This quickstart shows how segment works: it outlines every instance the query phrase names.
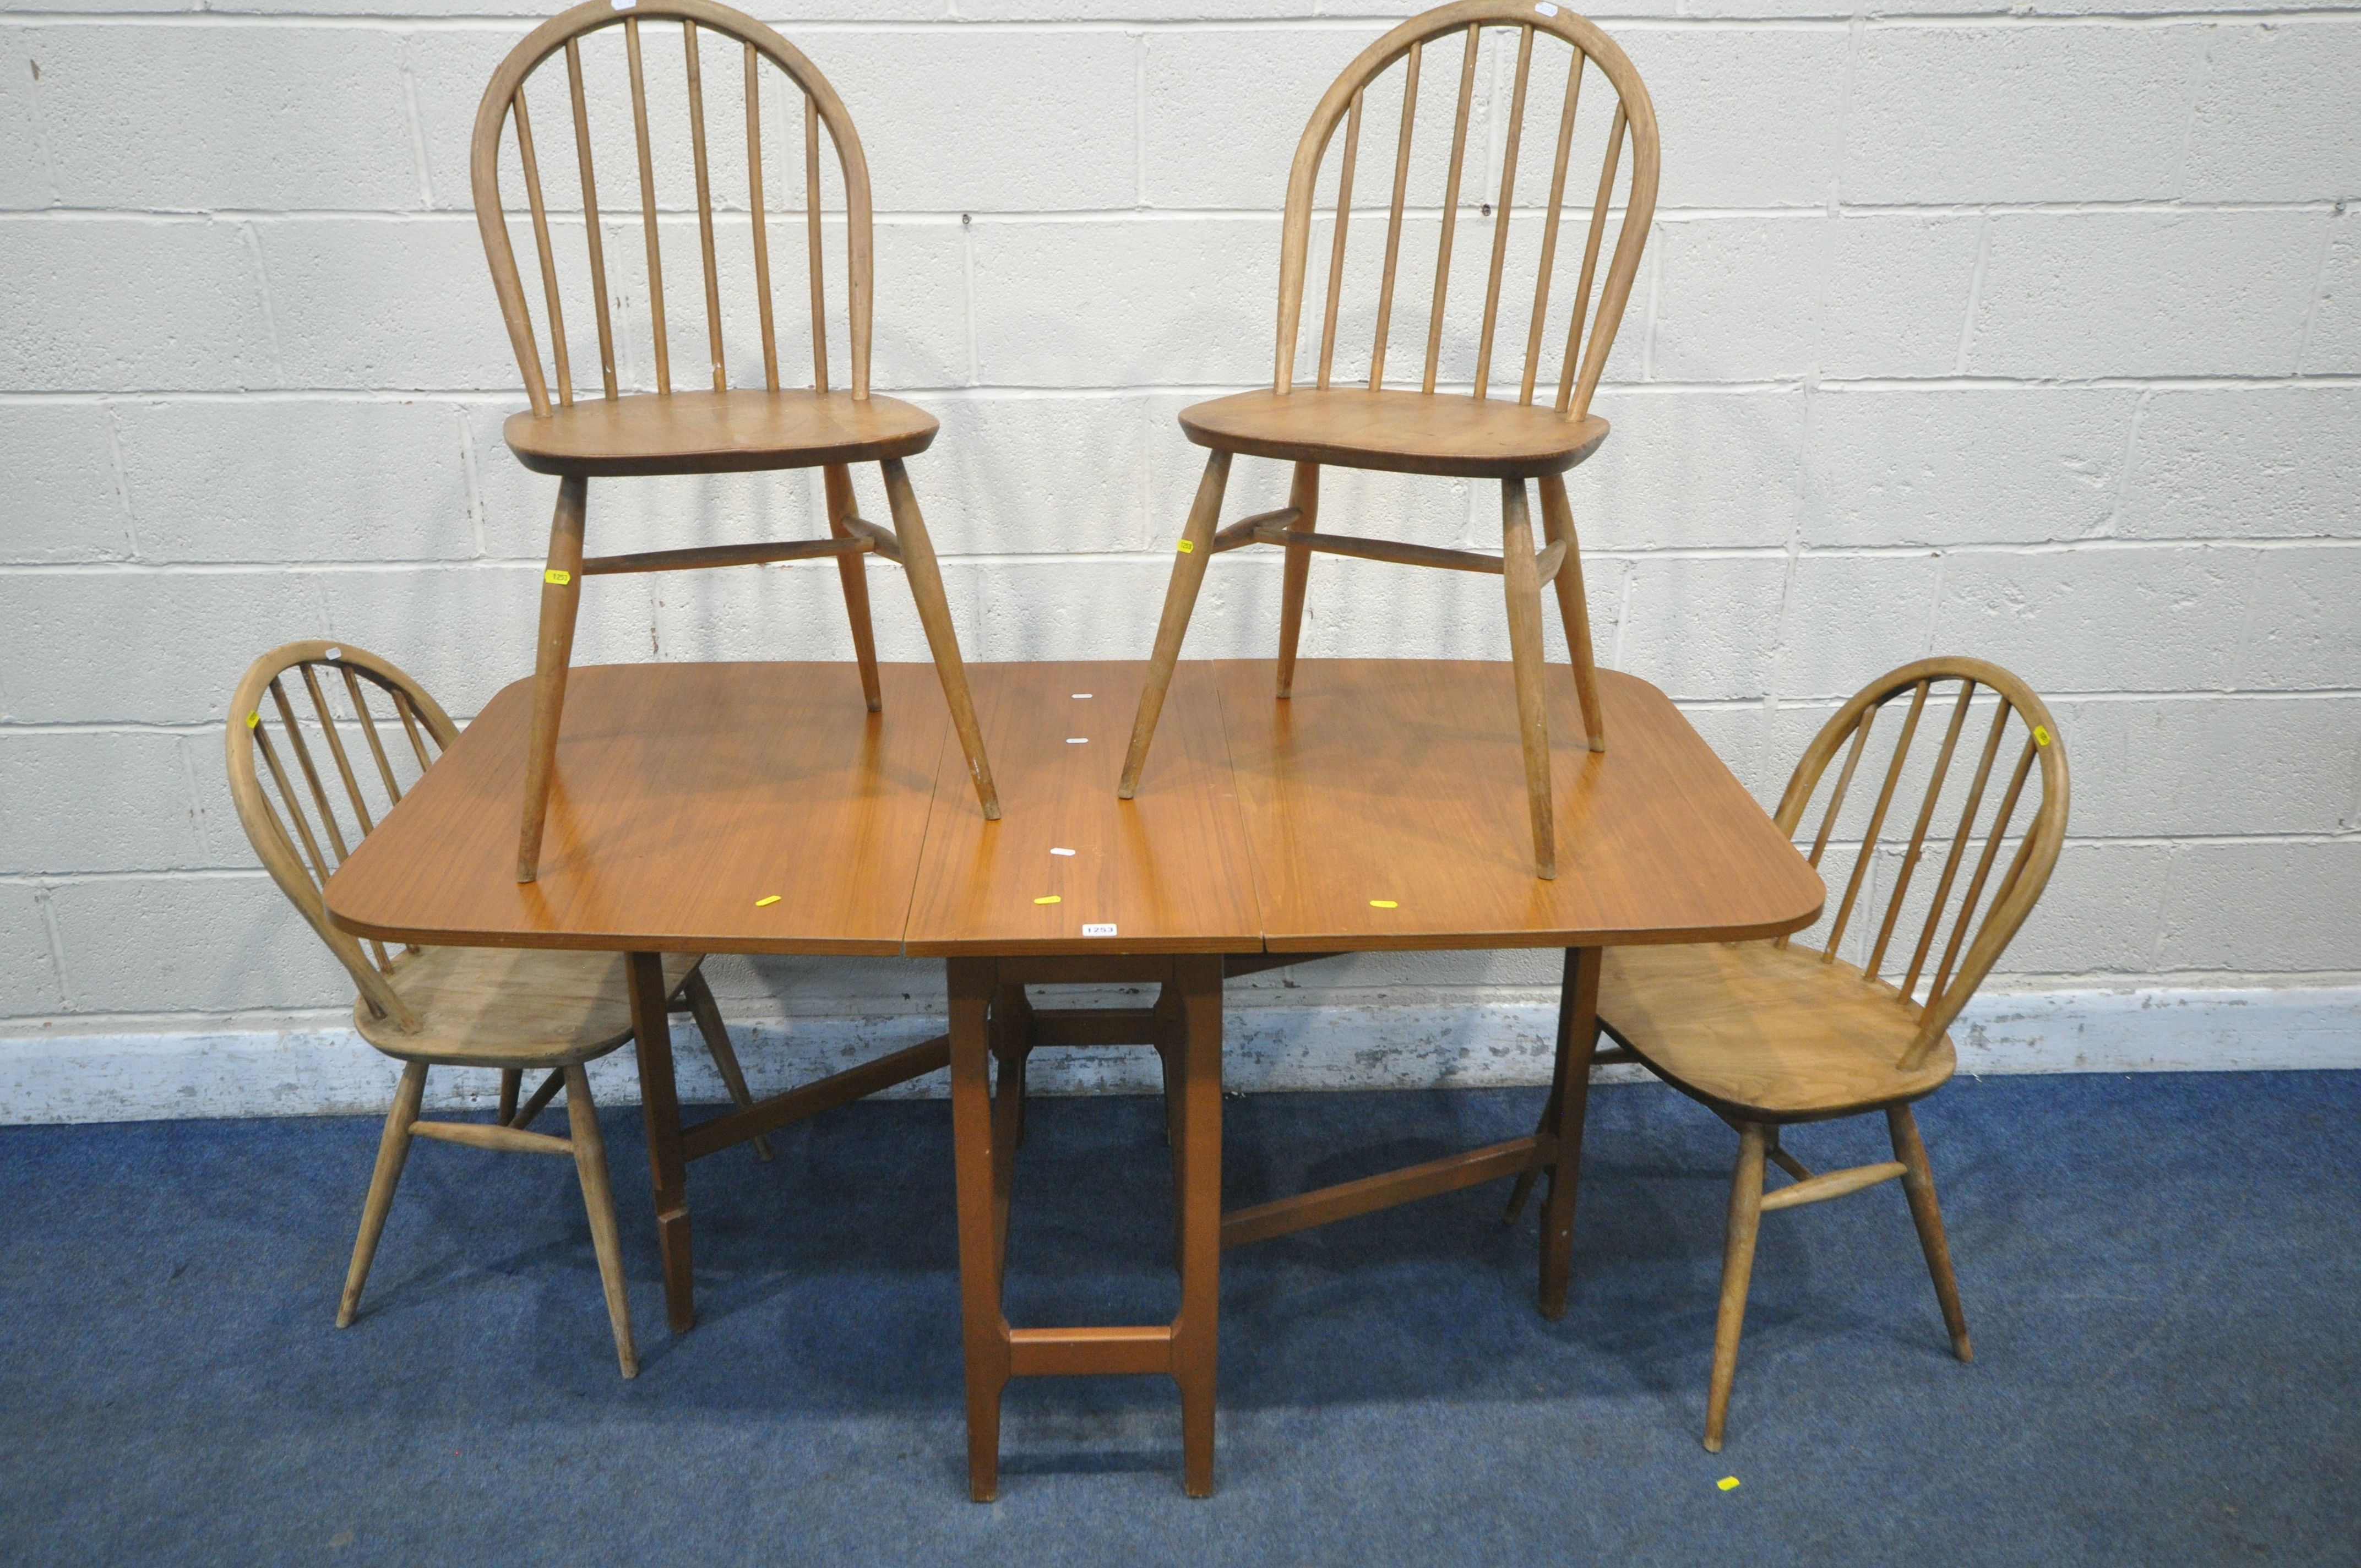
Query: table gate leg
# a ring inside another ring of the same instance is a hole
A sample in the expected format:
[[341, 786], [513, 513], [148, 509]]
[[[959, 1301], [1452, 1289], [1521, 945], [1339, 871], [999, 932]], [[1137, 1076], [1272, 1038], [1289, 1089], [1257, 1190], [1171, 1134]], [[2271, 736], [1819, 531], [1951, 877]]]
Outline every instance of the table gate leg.
[[990, 1502], [997, 1493], [1001, 1401], [1010, 1373], [1010, 1337], [1004, 1309], [1003, 1267], [997, 1212], [994, 1114], [989, 1081], [990, 1036], [988, 1014], [996, 981], [996, 965], [992, 959], [949, 959], [950, 1061], [971, 1492], [974, 1501]]
[[662, 954], [633, 951], [627, 959], [630, 998], [669, 1322], [674, 1332], [686, 1332], [695, 1322], [690, 1220], [686, 1186], [686, 1162], [683, 1148]]
[[1221, 1212], [1222, 1105], [1222, 959], [1217, 956], [1180, 958], [1174, 966], [1184, 1026], [1180, 1053], [1182, 1113], [1177, 1130], [1180, 1146], [1181, 1240], [1181, 1306], [1173, 1329], [1174, 1376], [1181, 1395], [1185, 1491], [1191, 1497], [1206, 1497], [1213, 1491], [1214, 1427]]
[[1543, 1212], [1540, 1270], [1540, 1311], [1554, 1321], [1565, 1312], [1571, 1260], [1571, 1245], [1589, 1078], [1596, 1044], [1602, 949], [1569, 948], [1565, 950], [1554, 1082], [1550, 1103], [1554, 1124], [1544, 1129], [1554, 1143]]

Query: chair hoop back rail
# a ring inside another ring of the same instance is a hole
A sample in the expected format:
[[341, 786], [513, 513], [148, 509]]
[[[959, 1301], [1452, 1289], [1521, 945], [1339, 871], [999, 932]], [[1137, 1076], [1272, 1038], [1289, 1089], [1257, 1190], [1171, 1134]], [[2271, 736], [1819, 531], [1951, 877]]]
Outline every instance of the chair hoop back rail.
[[[541, 597], [534, 738], [529, 752], [516, 877], [535, 880], [583, 577], [828, 558], [836, 560], [869, 709], [882, 705], [862, 554], [876, 554], [905, 567], [984, 816], [1000, 814], [935, 555], [902, 460], [928, 447], [939, 424], [919, 408], [871, 391], [874, 258], [870, 177], [861, 142], [843, 102], [811, 60], [768, 26], [713, 0], [588, 0], [535, 27], [496, 69], [478, 109], [469, 157], [474, 203], [493, 282], [531, 406], [507, 422], [504, 437], [525, 466], [562, 478]], [[584, 557], [588, 477], [822, 467], [830, 536], [818, 540], [703, 546]], [[627, 61], [655, 391], [626, 392], [621, 384], [584, 68], [584, 39], [609, 27], [621, 28]], [[675, 23], [681, 31], [710, 391], [675, 391], [642, 24]], [[745, 188], [763, 375], [762, 388], [730, 388], [713, 192], [722, 178], [708, 153], [704, 34], [736, 42], [742, 73]], [[813, 366], [809, 389], [783, 387], [763, 149], [763, 64], [783, 72], [803, 105], [803, 208]], [[599, 396], [577, 401], [556, 251], [525, 88], [537, 71], [563, 56], [598, 346]], [[834, 148], [845, 206], [848, 391], [830, 387], [821, 156], [822, 129]], [[501, 153], [511, 134], [522, 176], [550, 349], [545, 366], [500, 187]], [[893, 527], [857, 517], [850, 465], [879, 462]]]
[[[583, 1192], [620, 1366], [625, 1377], [637, 1373], [605, 1152], [584, 1064], [632, 1038], [620, 959], [612, 954], [406, 947], [393, 954], [375, 939], [364, 945], [328, 919], [324, 885], [459, 734], [446, 712], [410, 675], [379, 656], [350, 645], [309, 639], [286, 644], [255, 660], [235, 690], [225, 732], [227, 775], [237, 815], [264, 869], [346, 969], [357, 986], [356, 1023], [372, 1046], [405, 1065], [384, 1130], [338, 1314], [339, 1327], [352, 1323], [412, 1137], [503, 1150], [571, 1156]], [[500, 1080], [498, 1119], [491, 1124], [420, 1120], [426, 1072], [435, 1064], [498, 1069]], [[734, 1102], [746, 1106], [752, 1099], [697, 956], [672, 959], [665, 974], [674, 1010], [691, 1012]], [[563, 1138], [527, 1130], [563, 1089], [570, 1134]], [[548, 1077], [520, 1107], [522, 1075], [544, 1069]], [[349, 712], [333, 700], [340, 687]]]
[[[1292, 159], [1283, 222], [1274, 371], [1270, 389], [1199, 403], [1180, 416], [1190, 439], [1212, 451], [1180, 543], [1119, 793], [1133, 797], [1210, 556], [1257, 543], [1285, 547], [1276, 696], [1290, 696], [1311, 555], [1323, 553], [1503, 576], [1537, 876], [1555, 876], [1553, 787], [1543, 685], [1542, 589], [1554, 587], [1569, 645], [1588, 750], [1607, 749], [1578, 549], [1562, 475], [1598, 448], [1609, 427], [1589, 410], [1627, 305], [1653, 218], [1661, 166], [1656, 115], [1643, 82], [1621, 49], [1594, 24], [1559, 6], [1512, 0], [1460, 0], [1411, 17], [1370, 45], [1340, 73], [1313, 111]], [[1323, 465], [1500, 480], [1503, 551], [1499, 555], [1319, 532], [1319, 469]], [[1439, 389], [1454, 247], [1465, 190], [1475, 83], [1486, 28], [1510, 29], [1516, 47], [1499, 189], [1482, 200], [1494, 223], [1473, 381], [1467, 393]], [[1462, 40], [1431, 301], [1416, 391], [1387, 386], [1422, 71], [1428, 46]], [[1365, 111], [1371, 86], [1400, 64], [1401, 102], [1367, 387], [1337, 384], [1339, 319]], [[1537, 44], [1544, 38], [1568, 46], [1534, 285], [1514, 398], [1491, 395], [1522, 140]], [[1552, 304], [1583, 82], [1593, 66], [1604, 76], [1615, 100], [1556, 365], [1555, 395], [1546, 409], [1535, 403], [1553, 349]], [[1313, 384], [1301, 388], [1295, 375], [1320, 176], [1341, 124], [1344, 132]], [[1231, 456], [1239, 453], [1292, 462], [1293, 481], [1286, 508], [1217, 528]], [[1543, 544], [1534, 544], [1527, 479], [1540, 488]], [[1623, 203], [1614, 246], [1605, 247], [1620, 175]]]
[[[1956, 1058], [1947, 1030], [2028, 916], [2055, 867], [2065, 833], [2070, 795], [2064, 741], [2043, 701], [2012, 673], [1979, 659], [1938, 656], [1906, 664], [1873, 681], [1823, 724], [1795, 770], [1773, 819], [1791, 839], [1808, 831], [1815, 868], [1839, 845], [1855, 857], [1817, 950], [1790, 941], [1610, 950], [1599, 1003], [1599, 1024], [1623, 1048], [1598, 1059], [1632, 1060], [1710, 1109], [1739, 1133], [1704, 1446], [1722, 1446], [1761, 1215], [1901, 1181], [1956, 1357], [1972, 1357], [1927, 1155], [1910, 1107], [1952, 1077]], [[1784, 1127], [1874, 1112], [1885, 1113], [1894, 1159], [1817, 1174], [1781, 1144]], [[1765, 1192], [1765, 1164], [1776, 1164], [1793, 1181]], [[1861, 963], [1839, 959], [1850, 931]], [[1529, 1180], [1511, 1196], [1510, 1215], [1521, 1206]]]

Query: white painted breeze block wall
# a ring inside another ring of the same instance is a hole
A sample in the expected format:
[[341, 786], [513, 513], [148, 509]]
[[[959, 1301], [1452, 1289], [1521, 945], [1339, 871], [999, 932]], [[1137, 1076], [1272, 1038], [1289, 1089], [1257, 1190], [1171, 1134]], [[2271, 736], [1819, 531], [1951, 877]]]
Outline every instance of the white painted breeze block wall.
[[[2361, 7], [2180, 8], [2164, 0], [1934, 0], [1852, 14], [1816, 0], [1620, 0], [1598, 14], [1649, 81], [1664, 132], [1664, 203], [1598, 406], [1617, 433], [1573, 480], [1602, 661], [1660, 683], [1767, 804], [1817, 721], [1872, 674], [1932, 650], [2008, 663], [2052, 700], [2076, 767], [2070, 844], [1970, 1038], [1971, 1058], [2020, 1067], [2361, 1059]], [[528, 668], [552, 481], [524, 474], [497, 434], [522, 398], [468, 208], [465, 150], [491, 66], [541, 14], [481, 0], [245, 0], [192, 10], [138, 0], [0, 5], [0, 1118], [381, 1103], [379, 1062], [335, 1025], [350, 992], [248, 854], [223, 784], [219, 729], [231, 685], [254, 653], [299, 634], [350, 640], [406, 664], [462, 718]], [[1173, 423], [1178, 407], [1268, 377], [1283, 173], [1318, 91], [1400, 12], [1324, 0], [774, 0], [759, 5], [838, 84], [866, 142], [879, 212], [877, 385], [939, 412], [944, 434], [915, 465], [970, 659], [1144, 655], [1199, 457]], [[1355, 958], [1233, 988], [1263, 1082], [1529, 1081], [1541, 1070], [1547, 954]], [[577, 661], [850, 656], [832, 567], [821, 564], [602, 582], [588, 597]], [[769, 1043], [749, 1068], [782, 1082], [825, 1056], [928, 1033], [940, 967], [918, 962], [717, 961], [726, 1008]], [[1313, 576], [1308, 652], [1506, 657], [1505, 628], [1489, 582], [1326, 558]], [[591, 529], [604, 549], [811, 532], [809, 475], [594, 487]], [[1335, 485], [1328, 519], [1434, 543], [1497, 541], [1498, 498], [1484, 485], [1367, 478]], [[1216, 563], [1188, 652], [1265, 653], [1273, 639], [1278, 554], [1246, 551]], [[885, 656], [925, 657], [897, 574], [873, 569]], [[1228, 515], [1279, 504], [1280, 466], [1241, 460]], [[1459, 254], [1480, 270], [1490, 183], [1470, 172]], [[696, 365], [696, 270], [680, 253], [675, 340]], [[1474, 141], [1499, 156], [1488, 72]]]

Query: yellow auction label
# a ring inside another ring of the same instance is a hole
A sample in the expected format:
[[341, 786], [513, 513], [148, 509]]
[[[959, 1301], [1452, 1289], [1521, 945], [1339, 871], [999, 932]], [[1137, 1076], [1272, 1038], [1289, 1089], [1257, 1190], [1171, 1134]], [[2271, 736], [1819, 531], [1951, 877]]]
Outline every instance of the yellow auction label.
[[1186, 554], [1193, 553], [1194, 547], [1193, 542], [1185, 538], [1178, 542], [1177, 548], [1178, 553]]
[[258, 728], [260, 721], [260, 713], [257, 710], [249, 714], [247, 723], [250, 729]]
[[566, 570], [549, 569], [544, 571], [544, 582], [555, 586], [567, 586], [571, 580], [571, 574]]
[[2037, 747], [2045, 747], [2050, 743], [2051, 737], [2046, 727], [2036, 725], [2032, 731], [2033, 738]]

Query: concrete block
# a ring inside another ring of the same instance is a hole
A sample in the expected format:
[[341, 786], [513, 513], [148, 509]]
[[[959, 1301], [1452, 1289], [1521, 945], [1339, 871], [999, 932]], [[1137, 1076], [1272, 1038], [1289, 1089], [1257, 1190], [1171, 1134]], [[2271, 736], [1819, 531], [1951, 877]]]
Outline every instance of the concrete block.
[[1994, 967], [1995, 977], [2147, 975], [2158, 970], [2157, 954], [2169, 896], [2179, 879], [2178, 849], [2164, 844], [2070, 841], [2063, 849], [2041, 898]]
[[1872, 204], [2050, 201], [2158, 200], [2178, 195], [2176, 170], [2197, 84], [2205, 72], [2207, 34], [2193, 27], [2125, 29], [2114, 25], [1940, 27], [1872, 24], [1861, 32], [1847, 125], [1842, 184], [1844, 201]]
[[[1649, 249], [1655, 274], [1650, 291], [1634, 289], [1642, 310], [1653, 302], [1653, 335], [1646, 362], [1649, 379], [1708, 382], [1798, 378], [1813, 367], [1821, 282], [1826, 275], [1831, 225], [1817, 216], [1659, 221]], [[1629, 325], [1640, 327], [1651, 320], [1644, 315]]]
[[12, 722], [34, 724], [181, 724], [220, 721], [235, 685], [255, 656], [287, 641], [326, 633], [315, 583], [305, 574], [282, 569], [186, 573], [141, 568], [94, 568], [67, 573], [0, 574], [0, 622], [14, 629], [16, 648], [0, 666], [0, 714]]
[[34, 34], [14, 27], [0, 27], [0, 145], [16, 150], [0, 164], [0, 210], [42, 208], [58, 201], [57, 186], [44, 139], [42, 118], [36, 99]]
[[1987, 257], [1966, 368], [1975, 375], [2026, 377], [2280, 375], [2294, 368], [2315, 279], [2327, 214], [2314, 211], [2003, 213], [1991, 218]]
[[0, 415], [0, 474], [7, 475], [10, 520], [0, 534], [0, 559], [14, 564], [126, 559], [135, 550], [129, 521], [115, 478], [107, 408], [87, 403], [16, 403]]
[[449, 214], [397, 218], [277, 218], [256, 225], [288, 385], [321, 389], [522, 389], [473, 220]]
[[1935, 553], [1864, 555], [1827, 554], [1806, 552], [1796, 557], [1785, 588], [1770, 687], [1782, 698], [1844, 699], [1885, 670], [1926, 655], [1944, 563]]
[[[1679, 701], [1758, 698], [1770, 688], [1788, 565], [1784, 555], [1768, 553], [1758, 555], [1712, 557], [1641, 556], [1631, 560], [1628, 621], [1600, 660], [1648, 680]], [[1594, 618], [1594, 639], [1601, 631]]]
[[478, 554], [461, 412], [437, 402], [258, 399], [233, 401], [151, 401], [117, 404], [124, 464], [143, 560], [280, 564], [286, 561], [467, 559]]
[[2298, 370], [2306, 374], [2361, 374], [2361, 204], [2334, 216]]
[[64, 960], [71, 1012], [84, 1014], [218, 1014], [258, 1009], [287, 1010], [349, 1005], [353, 982], [316, 935], [266, 875], [214, 874], [199, 877], [133, 877], [61, 883], [49, 893]]
[[1835, 219], [1825, 279], [1815, 282], [1806, 295], [1819, 312], [1817, 367], [1824, 377], [1938, 377], [1955, 370], [1969, 306], [1982, 220], [1969, 216], [1855, 215]]
[[1177, 430], [1147, 399], [1062, 396], [944, 399], [932, 405], [944, 422], [943, 433], [911, 474], [937, 549], [946, 554], [997, 555], [1140, 550], [1148, 542], [1150, 524], [1147, 510], [1148, 450], [1184, 444]]
[[372, 29], [296, 27], [233, 28], [155, 22], [136, 27], [68, 26], [44, 28], [39, 36], [39, 97], [60, 199], [67, 205], [175, 210], [403, 209], [418, 205], [420, 192], [401, 83], [400, 41], [394, 35]]
[[2356, 825], [2356, 789], [2361, 789], [2361, 698], [2344, 694], [2280, 698], [2236, 697], [2057, 700], [2050, 704], [2073, 768], [2072, 830], [2080, 836], [2102, 838], [2334, 833]]
[[2268, 689], [2352, 688], [2361, 685], [2361, 618], [2354, 610], [2361, 602], [2361, 547], [2332, 545], [2280, 547], [2258, 553], [2244, 656], [2236, 663], [2241, 685]]
[[[1850, 38], [1843, 27], [1779, 28], [1635, 30], [1620, 39], [1647, 84], [1668, 149], [1658, 198], [1662, 208], [1817, 206], [1829, 201], [1837, 178]], [[1595, 191], [1598, 164], [1594, 160], [1580, 180], [1569, 177], [1569, 197], [1586, 211]], [[1554, 139], [1556, 99], [1550, 98], [1539, 129], [1530, 118], [1526, 134], [1546, 145]], [[1603, 120], [1611, 111], [1610, 99], [1603, 95], [1584, 104]], [[1584, 91], [1604, 83], [1596, 74]]]
[[984, 219], [972, 229], [976, 356], [981, 378], [986, 384], [1080, 388], [1170, 385], [1246, 388], [1268, 378], [1272, 362], [1269, 333], [1279, 225], [1275, 214], [1267, 219], [1215, 218], [1180, 222], [1123, 220], [1046, 223]]
[[2105, 691], [2180, 691], [2215, 689], [2241, 684], [2243, 626], [2256, 597], [2256, 552], [2209, 547], [2138, 547], [2025, 554], [1966, 551], [1947, 557], [1931, 646], [1999, 662], [2044, 693]]
[[[14, 324], [0, 341], [0, 383], [16, 390], [238, 389], [278, 383], [279, 362], [257, 272], [238, 225], [203, 219], [68, 219], [27, 215], [0, 217], [0, 318]], [[176, 280], [170, 291], [155, 287], [159, 277]]]
[[[181, 870], [208, 863], [197, 825], [185, 748], [191, 738], [162, 731], [99, 730], [0, 732], [0, 773], [10, 784], [0, 795], [0, 874]], [[201, 739], [218, 749], [217, 736]]]
[[2125, 389], [2020, 389], [1871, 391], [1825, 388], [1812, 400], [1806, 455], [1809, 495], [1803, 536], [1812, 544], [1949, 544], [2071, 540], [2104, 532], [2119, 503], [2125, 454], [2139, 392]]
[[2268, 973], [2361, 970], [2361, 840], [2198, 842], [2174, 846], [2172, 877], [2154, 968], [2160, 970], [2236, 971]]
[[[322, 574], [317, 581], [329, 622], [324, 635], [349, 639], [400, 663], [462, 723], [506, 684], [533, 674], [541, 562], [530, 563], [436, 567], [407, 566], [360, 568]], [[654, 655], [654, 576], [632, 575], [591, 582], [584, 593], [573, 651], [574, 664], [642, 662]]]
[[35, 887], [23, 884], [0, 885], [0, 1017], [23, 1018], [54, 1014], [61, 1009], [62, 997], [51, 950], [46, 915]]
[[[838, 569], [832, 561], [819, 561], [714, 571], [668, 574], [648, 579], [654, 602], [653, 656], [669, 660], [851, 660], [853, 651]], [[871, 557], [865, 565], [873, 630], [880, 660], [931, 663], [931, 654], [904, 572], [890, 563]], [[947, 593], [964, 658], [976, 659], [975, 568], [946, 563]]]
[[[1313, 10], [1300, 0], [961, 0], [957, 14], [963, 19], [984, 21], [1026, 20], [1049, 21], [1098, 20], [1172, 22], [1249, 19], [1295, 20]], [[1331, 14], [1343, 14], [1331, 7], [1316, 7]]]
[[2361, 121], [2352, 112], [2352, 86], [2361, 69], [2361, 27], [2350, 14], [2209, 29], [2206, 43], [2209, 66], [2188, 133], [2179, 194], [2184, 200], [2251, 202], [2341, 199], [2361, 195]]
[[1658, 391], [1603, 394], [1593, 408], [1614, 426], [1607, 443], [1566, 477], [1569, 500], [1585, 550], [1602, 551], [1784, 544], [1794, 529], [1801, 503], [1806, 400], [1799, 389], [1761, 391]]
[[1020, 32], [866, 31], [810, 39], [814, 56], [841, 95], [862, 139], [879, 210], [1001, 213], [1132, 207], [1138, 195], [1138, 156], [1136, 144], [1137, 38], [1113, 30], [1034, 29]]
[[2159, 389], [2149, 394], [2141, 418], [2118, 530], [2125, 537], [2355, 538], [2361, 529], [2361, 389], [2338, 385], [2259, 389]]
[[[1292, 159], [1313, 110], [1340, 71], [1387, 27], [1384, 23], [1352, 27], [1157, 29], [1140, 36], [1142, 156], [1147, 204], [1156, 207], [1279, 211], [1284, 206]], [[1463, 46], [1453, 41], [1422, 52], [1419, 120], [1413, 134], [1412, 178], [1422, 176], [1421, 205], [1438, 203], [1449, 149]], [[1389, 195], [1403, 67], [1397, 63], [1365, 95], [1362, 143], [1356, 176], [1356, 219], [1380, 233]], [[1477, 101], [1471, 107], [1472, 184], [1480, 185], [1491, 62], [1479, 57]], [[1322, 205], [1332, 209], [1344, 142], [1341, 126], [1325, 153]]]
[[[972, 620], [961, 619], [963, 651], [973, 660], [1143, 659], [1149, 653], [1169, 577], [1168, 554], [1153, 553], [1095, 564], [1087, 574], [1058, 562], [1010, 561], [964, 563], [947, 587], [957, 615], [964, 616], [963, 600], [972, 607]], [[1240, 555], [1218, 557], [1199, 598], [1182, 657], [1202, 659], [1268, 652], [1276, 614], [1276, 575], [1268, 608], [1240, 606], [1241, 580], [1259, 576], [1252, 563], [1222, 570]]]

